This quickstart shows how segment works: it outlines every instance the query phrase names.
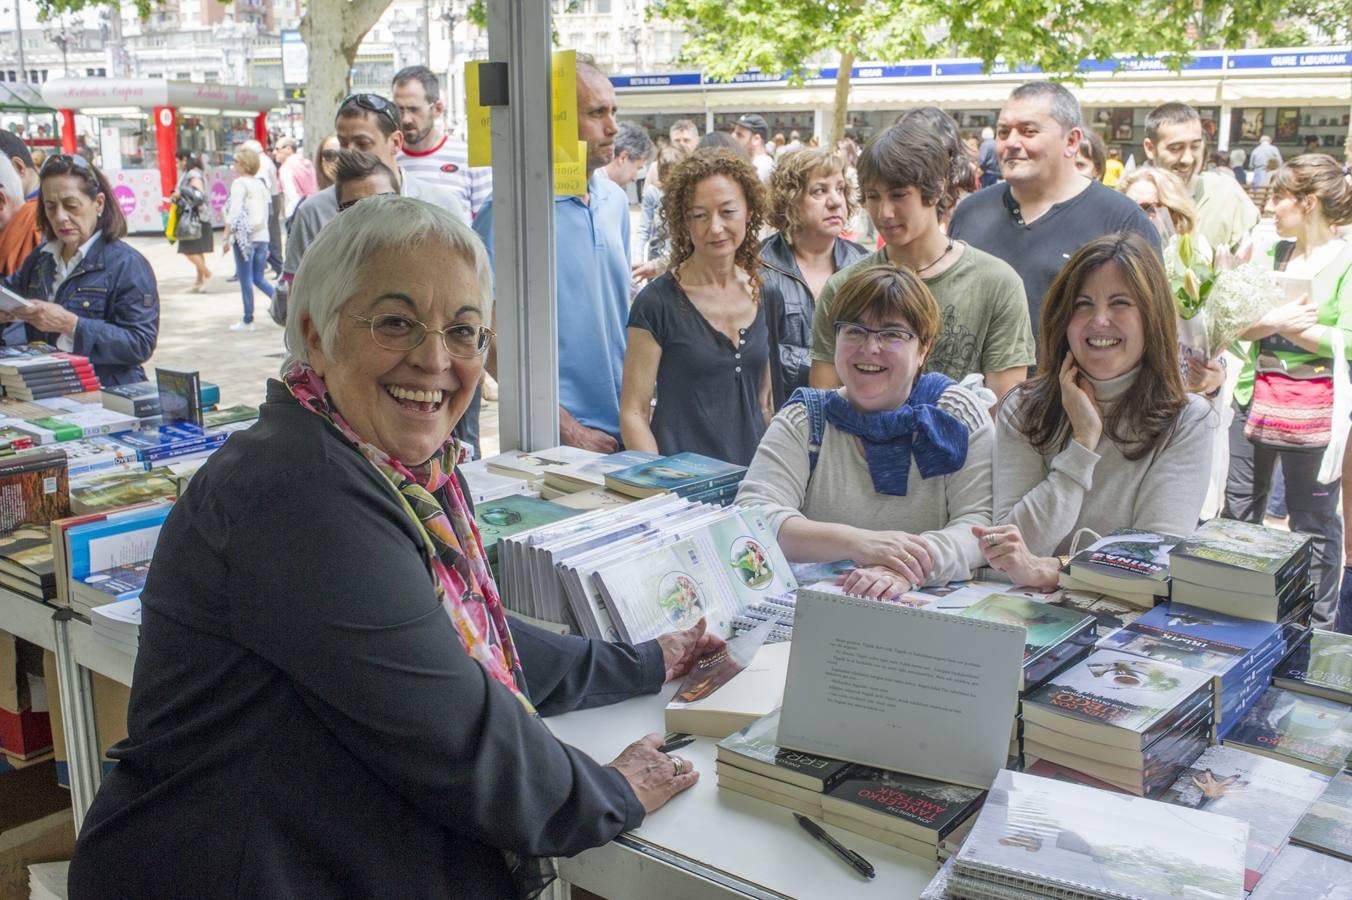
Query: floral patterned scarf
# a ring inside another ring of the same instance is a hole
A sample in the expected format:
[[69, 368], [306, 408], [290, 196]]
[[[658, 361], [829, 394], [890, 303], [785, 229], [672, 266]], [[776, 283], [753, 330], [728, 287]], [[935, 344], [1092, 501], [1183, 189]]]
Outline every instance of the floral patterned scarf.
[[[463, 649], [484, 667], [492, 678], [508, 688], [531, 713], [535, 709], [519, 686], [523, 681], [519, 662], [497, 589], [487, 566], [481, 539], [453, 470], [456, 463], [463, 462], [468, 450], [452, 436], [427, 463], [425, 473], [417, 476], [403, 463], [358, 436], [333, 405], [322, 377], [306, 364], [296, 362], [283, 374], [283, 380], [300, 405], [330, 422], [393, 486], [407, 515], [422, 536], [430, 557], [437, 596], [452, 622]], [[435, 494], [445, 488], [450, 510], [443, 509]]]

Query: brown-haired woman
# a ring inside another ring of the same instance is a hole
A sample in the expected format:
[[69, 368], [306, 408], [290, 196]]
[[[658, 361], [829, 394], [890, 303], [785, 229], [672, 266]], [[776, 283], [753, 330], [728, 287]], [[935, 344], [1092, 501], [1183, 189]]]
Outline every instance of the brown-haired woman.
[[30, 301], [29, 306], [11, 313], [0, 312], [0, 322], [22, 321], [26, 327], [22, 340], [40, 340], [89, 358], [103, 386], [145, 381], [142, 365], [152, 354], [158, 337], [159, 302], [156, 278], [145, 258], [123, 240], [127, 232], [126, 221], [105, 175], [79, 155], [57, 154], [47, 157], [40, 172], [41, 199], [36, 220], [47, 242], [33, 251], [4, 285]]
[[[1340, 546], [1344, 525], [1339, 516], [1339, 481], [1319, 482], [1323, 447], [1280, 449], [1255, 443], [1245, 436], [1254, 390], [1256, 366], [1260, 354], [1279, 360], [1285, 369], [1312, 364], [1333, 365], [1332, 331], [1342, 331], [1345, 357], [1352, 358], [1352, 266], [1343, 262], [1328, 296], [1304, 297], [1274, 308], [1240, 337], [1252, 341], [1234, 392], [1236, 414], [1230, 430], [1230, 462], [1224, 515], [1245, 521], [1262, 522], [1276, 462], [1281, 461], [1292, 530], [1315, 536], [1312, 569], [1316, 592], [1312, 621], [1317, 627], [1332, 628], [1337, 616]], [[1280, 241], [1271, 249], [1273, 268], [1310, 277], [1345, 259], [1346, 242], [1336, 236], [1335, 227], [1352, 222], [1352, 183], [1341, 165], [1325, 153], [1299, 155], [1282, 166], [1273, 178], [1270, 204]]]
[[771, 341], [771, 373], [775, 406], [780, 405], [796, 388], [807, 386], [810, 369], [811, 327], [816, 298], [832, 275], [869, 253], [863, 246], [840, 237], [855, 211], [846, 174], [846, 164], [839, 156], [822, 148], [793, 151], [780, 157], [769, 183], [769, 224], [777, 230], [764, 241], [760, 253], [765, 283], [774, 285], [783, 301], [766, 307]]
[[966, 579], [983, 560], [972, 528], [990, 525], [993, 427], [983, 401], [942, 373], [921, 374], [942, 327], [939, 306], [921, 279], [909, 270], [884, 264], [855, 269], [840, 287], [836, 308], [835, 366], [842, 388], [835, 390], [799, 389], [773, 420], [739, 489], [737, 503], [762, 508], [788, 558], [796, 563], [852, 560], [860, 566], [846, 579], [846, 589], [872, 596], [891, 596], [921, 584], [939, 584]]
[[988, 562], [1021, 585], [1055, 586], [1060, 560], [1084, 530], [1100, 536], [1121, 527], [1186, 535], [1195, 529], [1207, 490], [1216, 418], [1203, 398], [1186, 392], [1178, 363], [1175, 307], [1163, 267], [1153, 248], [1137, 236], [1122, 233], [1101, 237], [1084, 245], [1066, 264], [1050, 288], [1041, 313], [1038, 374], [1005, 397], [995, 423], [999, 452], [994, 481], [996, 527], [976, 530]]
[[675, 167], [664, 186], [663, 213], [671, 233], [671, 264], [668, 272], [648, 284], [636, 298], [630, 312], [620, 405], [621, 434], [626, 448], [668, 454], [689, 451], [740, 464], [749, 463], [770, 418], [769, 344], [760, 275], [758, 235], [764, 220], [764, 191], [752, 167], [743, 159], [725, 150], [699, 150]]

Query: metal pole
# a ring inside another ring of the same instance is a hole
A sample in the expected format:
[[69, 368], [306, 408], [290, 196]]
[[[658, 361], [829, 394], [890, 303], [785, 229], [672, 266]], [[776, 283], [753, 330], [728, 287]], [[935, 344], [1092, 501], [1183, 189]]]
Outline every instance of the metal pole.
[[548, 3], [490, 2], [488, 8], [489, 61], [506, 63], [509, 82], [509, 106], [492, 110], [493, 207], [500, 397], [501, 449], [538, 450], [556, 446], [559, 438], [557, 334], [551, 101], [552, 71], [550, 12]]
[[17, 43], [17, 54], [20, 71], [19, 81], [23, 82], [28, 82], [28, 75], [25, 58], [23, 36], [21, 9], [20, 0], [14, 0], [15, 27]]

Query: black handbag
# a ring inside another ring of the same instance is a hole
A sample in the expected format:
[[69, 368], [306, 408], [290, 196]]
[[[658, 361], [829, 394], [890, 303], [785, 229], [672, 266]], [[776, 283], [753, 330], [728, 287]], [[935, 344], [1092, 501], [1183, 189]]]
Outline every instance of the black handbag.
[[202, 235], [202, 223], [196, 206], [189, 207], [179, 203], [179, 213], [174, 233], [176, 239], [180, 241], [191, 241], [199, 239]]

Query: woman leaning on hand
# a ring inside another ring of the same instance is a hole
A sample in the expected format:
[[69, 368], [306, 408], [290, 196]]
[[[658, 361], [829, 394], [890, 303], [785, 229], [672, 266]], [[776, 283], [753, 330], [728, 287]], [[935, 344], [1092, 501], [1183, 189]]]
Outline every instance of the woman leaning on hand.
[[[1340, 519], [1339, 482], [1322, 483], [1317, 480], [1324, 447], [1280, 449], [1251, 441], [1244, 432], [1251, 413], [1259, 355], [1288, 370], [1305, 364], [1333, 365], [1332, 331], [1342, 331], [1345, 357], [1352, 358], [1352, 265], [1337, 273], [1332, 291], [1326, 296], [1305, 296], [1272, 309], [1241, 337], [1251, 341], [1234, 394], [1236, 413], [1230, 432], [1231, 465], [1225, 491], [1225, 516], [1252, 522], [1263, 522], [1276, 461], [1281, 461], [1292, 531], [1314, 535], [1312, 576], [1317, 587], [1312, 622], [1316, 627], [1332, 628], [1336, 617], [1340, 579], [1339, 564], [1345, 523]], [[1336, 262], [1347, 245], [1333, 230], [1352, 221], [1352, 179], [1331, 156], [1319, 153], [1300, 155], [1284, 164], [1274, 175], [1270, 203], [1279, 240], [1272, 250], [1272, 268], [1310, 277]]]
[[697, 627], [633, 647], [555, 635], [506, 620], [456, 468], [464, 453], [451, 430], [472, 398], [492, 331], [487, 253], [471, 231], [442, 210], [404, 197], [374, 197], [363, 202], [361, 215], [339, 216], [319, 235], [298, 271], [286, 333], [290, 357], [280, 381], [272, 381], [258, 422], [215, 454], [165, 522], [147, 584], [126, 739], [109, 752], [117, 759], [85, 819], [70, 871], [70, 897], [384, 897], [498, 897], [523, 896], [544, 883], [547, 858], [601, 845], [698, 780], [687, 761], [658, 753], [661, 737], [649, 734], [605, 767], [554, 739], [538, 715], [597, 705], [656, 689], [718, 643]]
[[1041, 313], [1038, 374], [1011, 392], [1001, 404], [996, 420], [995, 527], [975, 529], [988, 562], [1019, 585], [1055, 587], [1061, 556], [1070, 552], [1083, 531], [1093, 538], [1124, 527], [1186, 536], [1196, 528], [1208, 485], [1216, 417], [1205, 400], [1185, 390], [1179, 365], [1175, 307], [1163, 267], [1154, 249], [1138, 237], [1122, 233], [1096, 238], [1073, 254], [1049, 289]]
[[40, 172], [40, 198], [37, 220], [46, 242], [31, 253], [4, 285], [30, 301], [30, 306], [12, 313], [0, 312], [0, 322], [24, 322], [24, 341], [45, 341], [63, 350], [89, 358], [103, 386], [145, 381], [142, 364], [150, 357], [156, 345], [159, 321], [159, 298], [155, 276], [145, 258], [123, 240], [127, 232], [126, 222], [105, 175], [79, 155], [57, 154], [47, 157]]
[[968, 578], [982, 560], [972, 528], [990, 525], [993, 427], [982, 400], [941, 373], [920, 374], [940, 329], [940, 308], [920, 278], [908, 269], [879, 265], [857, 269], [843, 282], [835, 300], [835, 370], [843, 386], [837, 390], [799, 389], [773, 419], [738, 491], [738, 504], [761, 507], [787, 556], [793, 562], [829, 562], [848, 558], [859, 565], [844, 582], [849, 591], [887, 598], [921, 584], [935, 585]]

